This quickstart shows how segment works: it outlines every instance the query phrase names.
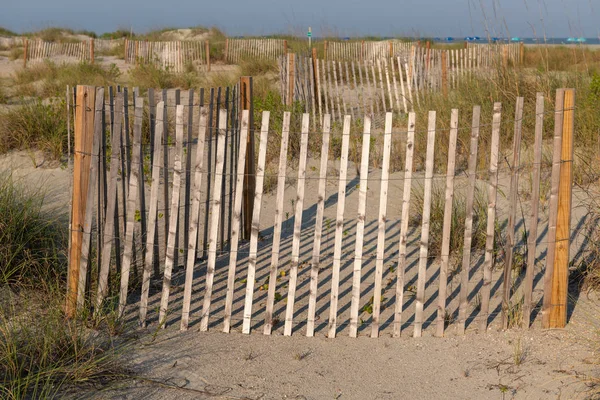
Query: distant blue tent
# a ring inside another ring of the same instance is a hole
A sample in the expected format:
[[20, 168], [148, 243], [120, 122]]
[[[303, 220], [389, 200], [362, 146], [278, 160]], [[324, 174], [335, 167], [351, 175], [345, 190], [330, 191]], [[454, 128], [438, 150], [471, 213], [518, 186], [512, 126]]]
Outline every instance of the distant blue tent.
[[474, 40], [478, 41], [482, 39], [481, 38], [476, 36], [475, 38], [474, 36]]
[[446, 37], [445, 40], [448, 41], [454, 41], [454, 38], [452, 37]]
[[350, 38], [348, 37], [344, 37], [343, 40], [346, 41], [350, 40]]

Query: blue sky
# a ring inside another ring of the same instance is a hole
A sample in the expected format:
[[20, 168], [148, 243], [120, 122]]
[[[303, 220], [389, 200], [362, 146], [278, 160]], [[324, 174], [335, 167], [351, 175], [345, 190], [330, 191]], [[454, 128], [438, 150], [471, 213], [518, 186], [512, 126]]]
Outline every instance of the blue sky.
[[314, 36], [328, 35], [353, 36], [357, 35], [408, 36], [486, 36], [486, 28], [492, 36], [542, 37], [545, 31], [547, 36], [558, 37], [577, 36], [598, 37], [598, 13], [600, 9], [600, 0], [294, 0], [181, 0], [177, 1], [151, 0], [104, 0], [95, 2], [83, 0], [3, 0], [4, 4], [0, 16], [0, 25], [19, 32], [35, 30], [50, 26], [63, 26], [75, 29], [88, 29], [100, 33], [121, 28], [130, 29], [139, 32], [165, 27], [216, 26], [230, 35], [255, 35], [277, 33], [304, 34], [308, 25], [312, 27]]

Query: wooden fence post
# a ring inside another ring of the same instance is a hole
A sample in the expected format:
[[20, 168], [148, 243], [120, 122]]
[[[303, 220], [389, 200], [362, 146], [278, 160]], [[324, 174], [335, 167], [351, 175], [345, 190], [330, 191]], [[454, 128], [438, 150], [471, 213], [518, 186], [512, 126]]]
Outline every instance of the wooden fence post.
[[553, 275], [552, 276], [551, 305], [547, 328], [565, 328], [567, 320], [568, 284], [570, 249], [570, 234], [573, 176], [573, 149], [575, 89], [566, 89], [564, 93], [563, 120], [559, 190], [558, 195], [558, 207], [556, 231], [556, 244]]
[[94, 64], [95, 56], [95, 49], [94, 38], [90, 39], [90, 61], [93, 65]]
[[72, 207], [71, 212], [72, 228], [70, 233], [71, 237], [71, 247], [69, 255], [68, 282], [65, 312], [68, 318], [73, 318], [76, 312], [79, 280], [80, 265], [82, 256], [82, 248], [84, 224], [92, 156], [91, 157], [94, 131], [95, 101], [96, 88], [91, 86], [77, 86], [77, 93], [74, 132], [74, 153]]
[[246, 163], [244, 182], [243, 211], [244, 220], [243, 225], [244, 238], [249, 239], [251, 234], [252, 226], [252, 215], [254, 207], [254, 196], [256, 180], [255, 161], [254, 129], [253, 118], [253, 86], [252, 77], [245, 76], [240, 78], [241, 103], [240, 114], [245, 110], [249, 110], [250, 119], [249, 124], [249, 131], [247, 140]]
[[26, 68], [27, 64], [27, 60], [28, 46], [29, 42], [27, 38], [25, 38], [24, 41], [24, 53], [23, 60], [24, 62], [23, 67]]
[[207, 72], [210, 72], [211, 68], [210, 59], [210, 49], [209, 40], [206, 40], [205, 42], [205, 46], [206, 60]]
[[393, 57], [394, 56], [393, 49], [393, 43], [390, 39], [389, 44], [389, 57]]
[[327, 60], [327, 54], [328, 42], [326, 39], [324, 42], [324, 57], [323, 57], [326, 62]]
[[360, 62], [362, 63], [364, 59], [364, 41], [365, 40], [361, 41], [361, 47], [360, 58]]
[[524, 59], [525, 47], [523, 42], [520, 43], [519, 56], [519, 63], [522, 64], [524, 63]]
[[226, 63], [228, 62], [228, 58], [229, 44], [229, 40], [227, 37], [225, 44], [224, 58]]
[[283, 41], [284, 51], [284, 55], [287, 55], [288, 53], [288, 45], [287, 40], [285, 40]]

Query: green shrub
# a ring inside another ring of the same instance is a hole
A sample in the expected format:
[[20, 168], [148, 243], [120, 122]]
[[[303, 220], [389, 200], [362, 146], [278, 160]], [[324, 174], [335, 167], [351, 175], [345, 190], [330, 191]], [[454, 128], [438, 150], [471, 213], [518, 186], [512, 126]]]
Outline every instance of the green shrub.
[[141, 89], [156, 88], [178, 88], [186, 90], [195, 87], [199, 85], [199, 76], [194, 72], [175, 73], [167, 69], [163, 69], [151, 63], [149, 64], [139, 64], [129, 70], [130, 82], [131, 86], [140, 87]]

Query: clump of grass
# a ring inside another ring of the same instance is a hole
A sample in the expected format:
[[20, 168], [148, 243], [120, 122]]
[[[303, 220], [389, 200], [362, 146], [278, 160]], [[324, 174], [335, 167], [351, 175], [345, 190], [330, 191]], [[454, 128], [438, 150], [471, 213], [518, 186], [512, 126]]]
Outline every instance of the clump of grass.
[[[430, 254], [440, 254], [441, 250], [443, 230], [443, 224], [445, 204], [445, 187], [438, 185], [433, 185], [430, 218], [429, 250]], [[450, 252], [459, 255], [462, 253], [464, 241], [464, 230], [466, 215], [466, 193], [455, 189], [452, 210], [451, 230], [450, 239]], [[485, 191], [476, 188], [474, 199], [473, 212], [472, 241], [471, 248], [481, 248], [485, 247], [486, 233], [487, 209], [487, 196]], [[421, 187], [413, 191], [411, 210], [413, 210], [408, 223], [412, 226], [421, 226], [423, 214], [424, 189]]]
[[113, 32], [107, 32], [100, 35], [101, 40], [102, 39], [114, 39], [127, 38], [131, 38], [135, 36], [135, 34], [130, 30], [124, 28], [120, 28]]
[[95, 86], [106, 86], [114, 84], [116, 80], [121, 74], [120, 70], [113, 64], [107, 68], [97, 64], [84, 63], [74, 64], [65, 64], [59, 65], [50, 61], [47, 61], [16, 72], [14, 78], [16, 85], [24, 85], [35, 82], [42, 81], [42, 83], [37, 90], [38, 95], [45, 98], [54, 96], [63, 97], [66, 86], [86, 85]]
[[64, 275], [62, 246], [66, 233], [57, 229], [57, 218], [42, 210], [43, 202], [43, 193], [38, 190], [27, 190], [17, 183], [8, 172], [0, 173], [0, 286], [33, 281], [48, 281]]
[[255, 76], [262, 75], [270, 73], [277, 72], [278, 68], [276, 61], [267, 59], [245, 59], [240, 64], [240, 70], [242, 76]]
[[66, 146], [67, 136], [66, 113], [63, 101], [53, 101], [46, 104], [39, 99], [18, 108], [12, 108], [0, 117], [0, 154], [13, 150], [41, 150], [48, 156], [56, 160], [60, 159]]
[[147, 64], [139, 64], [129, 70], [130, 82], [132, 86], [137, 86], [143, 89], [154, 88], [178, 88], [186, 90], [196, 86], [199, 84], [199, 77], [195, 72], [175, 73], [167, 69], [163, 69], [151, 63]]
[[106, 330], [89, 329], [86, 321], [79, 319], [65, 321], [63, 312], [66, 269], [66, 226], [54, 214], [43, 208], [44, 196], [40, 190], [29, 190], [8, 174], [0, 174], [0, 298], [0, 397], [12, 399], [52, 398], [76, 386], [103, 384], [110, 380], [125, 377], [127, 372], [121, 366], [116, 357], [118, 351]]
[[13, 47], [10, 51], [9, 55], [9, 59], [13, 61], [18, 59], [22, 59], [24, 54], [24, 49], [21, 47]]

